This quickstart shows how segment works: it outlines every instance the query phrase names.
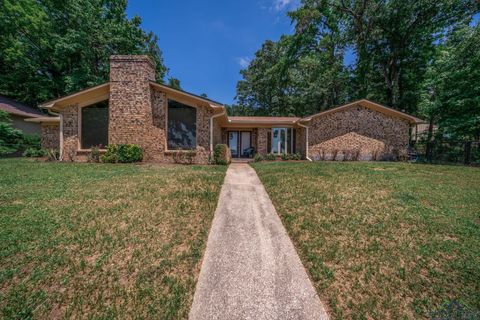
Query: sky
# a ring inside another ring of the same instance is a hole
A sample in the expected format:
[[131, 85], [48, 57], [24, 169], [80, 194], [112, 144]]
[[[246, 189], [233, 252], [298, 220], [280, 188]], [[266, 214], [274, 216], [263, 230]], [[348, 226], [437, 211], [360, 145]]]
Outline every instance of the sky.
[[227, 104], [233, 104], [236, 91], [236, 84], [241, 78], [239, 71], [247, 66], [249, 62], [265, 40], [278, 40], [282, 34], [293, 34], [293, 26], [290, 18], [285, 14], [299, 5], [299, 0], [168, 0], [130, 0], [126, 11], [129, 17], [136, 15], [142, 17], [142, 26], [145, 31], [153, 31], [159, 38], [158, 44], [162, 51], [165, 64], [169, 69], [169, 75], [180, 80], [182, 89], [197, 94], [205, 93], [212, 99]]

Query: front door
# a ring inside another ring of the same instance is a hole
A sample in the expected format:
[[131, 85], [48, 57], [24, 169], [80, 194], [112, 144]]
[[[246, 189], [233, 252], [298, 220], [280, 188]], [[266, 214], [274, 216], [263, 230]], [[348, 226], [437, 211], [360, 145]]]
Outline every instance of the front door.
[[272, 153], [279, 155], [285, 153], [286, 153], [287, 133], [287, 128], [273, 128], [272, 131]]
[[233, 158], [249, 157], [248, 150], [251, 146], [251, 132], [247, 131], [229, 131], [228, 134], [229, 139], [228, 140], [228, 145], [230, 149]]
[[248, 152], [251, 146], [251, 132], [246, 131], [242, 131], [244, 132], [241, 132], [241, 157], [249, 157], [250, 153]]

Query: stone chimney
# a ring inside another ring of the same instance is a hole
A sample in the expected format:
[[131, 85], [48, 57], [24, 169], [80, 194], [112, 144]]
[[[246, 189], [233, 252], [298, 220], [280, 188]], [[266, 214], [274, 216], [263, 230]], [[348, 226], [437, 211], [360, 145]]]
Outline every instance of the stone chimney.
[[151, 101], [151, 96], [150, 81], [155, 81], [155, 67], [148, 56], [140, 55], [116, 55], [110, 57], [110, 87], [109, 110], [109, 144], [136, 144], [144, 148], [144, 151], [148, 146], [145, 137], [148, 136], [148, 130], [151, 128], [153, 119]]

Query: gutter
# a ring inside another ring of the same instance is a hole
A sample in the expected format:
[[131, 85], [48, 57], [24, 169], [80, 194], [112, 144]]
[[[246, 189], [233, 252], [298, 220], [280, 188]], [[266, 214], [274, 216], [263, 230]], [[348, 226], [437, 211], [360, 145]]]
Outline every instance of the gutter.
[[313, 159], [309, 158], [308, 154], [309, 148], [309, 142], [308, 137], [309, 127], [305, 125], [303, 125], [298, 122], [297, 125], [306, 129], [306, 159], [309, 161], [313, 161], [311, 160]]
[[214, 118], [217, 118], [221, 116], [226, 115], [226, 111], [224, 107], [223, 110], [221, 113], [214, 115], [210, 118], [210, 152], [213, 152], [213, 122]]

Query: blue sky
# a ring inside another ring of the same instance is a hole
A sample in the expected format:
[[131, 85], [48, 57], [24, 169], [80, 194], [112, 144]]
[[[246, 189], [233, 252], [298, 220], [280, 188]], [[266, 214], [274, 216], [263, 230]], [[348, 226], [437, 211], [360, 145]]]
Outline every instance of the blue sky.
[[[298, 7], [300, 0], [138, 0], [129, 0], [127, 11], [129, 18], [136, 14], [142, 18], [142, 26], [147, 31], [152, 31], [158, 35], [166, 66], [170, 69], [169, 75], [179, 79], [184, 90], [197, 94], [206, 93], [210, 99], [229, 104], [234, 102], [237, 81], [241, 78], [239, 71], [246, 66], [265, 40], [278, 40], [282, 34], [293, 34], [293, 27], [286, 13]], [[355, 58], [351, 49], [345, 56], [345, 64], [352, 64]], [[480, 13], [473, 19], [478, 22]]]
[[170, 69], [170, 75], [180, 80], [183, 89], [197, 94], [206, 93], [209, 98], [228, 104], [234, 103], [237, 81], [241, 78], [239, 71], [246, 66], [265, 40], [278, 40], [282, 34], [290, 34], [294, 31], [290, 19], [286, 16], [287, 12], [298, 6], [299, 0], [205, 0], [201, 1], [197, 0], [168, 1], [164, 0], [130, 0], [127, 11], [129, 16], [137, 15], [142, 18], [142, 26], [147, 31], [152, 31], [158, 35], [166, 66]]

